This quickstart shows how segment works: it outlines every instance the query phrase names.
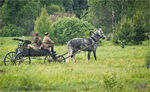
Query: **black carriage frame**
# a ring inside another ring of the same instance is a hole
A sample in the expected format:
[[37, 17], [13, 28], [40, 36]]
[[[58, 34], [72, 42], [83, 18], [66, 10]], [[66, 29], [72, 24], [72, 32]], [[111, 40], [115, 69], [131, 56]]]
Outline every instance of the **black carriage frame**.
[[5, 65], [14, 64], [14, 65], [24, 63], [22, 62], [29, 63], [30, 65], [31, 61], [31, 57], [34, 57], [45, 56], [44, 59], [44, 63], [47, 62], [65, 62], [65, 57], [64, 59], [63, 55], [57, 55], [56, 52], [52, 52], [47, 49], [40, 49], [36, 50], [32, 48], [28, 48], [28, 45], [31, 44], [31, 41], [27, 40], [25, 40], [17, 38], [13, 38], [13, 40], [16, 40], [21, 42], [18, 44], [18, 48], [15, 49], [15, 51], [8, 52], [5, 56], [4, 59], [4, 63]]

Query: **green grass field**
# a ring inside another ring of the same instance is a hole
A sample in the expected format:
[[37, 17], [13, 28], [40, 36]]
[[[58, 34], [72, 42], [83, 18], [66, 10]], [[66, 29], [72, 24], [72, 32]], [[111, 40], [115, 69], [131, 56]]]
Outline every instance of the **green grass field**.
[[[142, 45], [132, 46], [127, 46], [124, 48], [119, 47], [121, 46], [116, 46], [112, 44], [113, 43], [107, 41], [103, 41], [99, 46], [97, 50], [97, 62], [94, 61], [93, 54], [92, 54], [89, 63], [87, 60], [87, 52], [81, 52], [76, 55], [77, 62], [76, 63], [72, 62], [66, 63], [44, 63], [43, 60], [31, 60], [32, 63], [27, 65], [24, 64], [18, 65], [5, 66], [3, 60], [5, 55], [10, 51], [14, 51], [17, 46], [17, 41], [10, 40], [13, 38], [0, 37], [0, 91], [36, 91], [65, 92], [150, 92], [150, 69], [146, 69], [145, 64], [145, 58], [146, 54], [150, 49], [149, 45], [150, 41], [144, 41]], [[65, 44], [64, 46], [55, 46], [55, 50], [56, 50], [58, 54], [62, 54], [66, 52], [67, 48]]]

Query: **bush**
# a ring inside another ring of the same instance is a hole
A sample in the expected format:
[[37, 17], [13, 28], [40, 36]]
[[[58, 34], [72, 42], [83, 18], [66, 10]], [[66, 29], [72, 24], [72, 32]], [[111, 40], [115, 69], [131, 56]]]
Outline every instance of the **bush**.
[[145, 25], [144, 21], [140, 20], [144, 18], [141, 18], [141, 15], [137, 15], [139, 14], [136, 15], [132, 18], [123, 17], [121, 21], [115, 26], [115, 31], [113, 37], [113, 41], [115, 44], [119, 44], [124, 45], [122, 44], [126, 45], [130, 43], [131, 44], [142, 44], [142, 41], [144, 41], [146, 37], [146, 32]]
[[135, 12], [137, 13], [133, 16], [134, 22], [134, 31], [136, 35], [133, 37], [133, 44], [142, 44], [142, 40], [143, 42], [147, 37], [146, 32], [147, 28], [146, 30], [146, 25], [145, 18], [142, 13], [138, 12]]
[[47, 8], [48, 14], [53, 14], [55, 12], [59, 12], [60, 11], [60, 7], [57, 5], [51, 4], [53, 5], [49, 5]]
[[24, 29], [13, 24], [8, 24], [8, 26], [4, 26], [0, 31], [0, 36], [10, 37], [13, 36], [20, 36], [24, 35], [25, 31]]
[[146, 56], [146, 67], [149, 68], [150, 68], [150, 51], [149, 51]]
[[[105, 88], [107, 92], [116, 92], [116, 91], [119, 92], [123, 92], [121, 91], [123, 87], [123, 86], [121, 82], [116, 79], [118, 79], [115, 73], [105, 73], [103, 76], [103, 82], [104, 88]], [[118, 90], [119, 91], [117, 91], [117, 90]]]
[[133, 41], [133, 37], [136, 35], [134, 31], [134, 25], [132, 20], [128, 19], [125, 17], [115, 26], [115, 33], [113, 35], [113, 42], [116, 44], [127, 45], [128, 43]]
[[57, 20], [59, 21], [54, 22], [52, 26], [52, 30], [53, 30], [50, 36], [52, 37], [55, 42], [59, 44], [63, 44], [68, 43], [66, 42], [73, 38], [80, 37], [87, 37], [89, 33], [89, 31], [94, 29], [94, 27], [92, 25], [85, 21], [81, 20], [80, 20], [77, 18], [74, 17], [70, 18], [66, 17], [64, 18]]

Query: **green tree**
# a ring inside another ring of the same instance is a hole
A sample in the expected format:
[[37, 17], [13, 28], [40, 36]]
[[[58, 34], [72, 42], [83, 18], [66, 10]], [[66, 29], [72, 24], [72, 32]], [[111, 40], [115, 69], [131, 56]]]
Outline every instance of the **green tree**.
[[41, 11], [40, 17], [37, 18], [35, 22], [35, 24], [34, 31], [37, 32], [42, 36], [43, 36], [45, 32], [51, 32], [51, 20], [45, 8], [42, 8]]
[[61, 10], [59, 6], [57, 5], [51, 4], [53, 5], [49, 5], [47, 8], [48, 14], [53, 14], [55, 12], [60, 12], [60, 10]]
[[57, 44], [63, 44], [68, 43], [66, 42], [73, 38], [78, 37], [86, 37], [90, 35], [88, 35], [91, 30], [94, 30], [94, 28], [91, 24], [86, 21], [80, 20], [79, 19], [74, 17], [70, 18], [66, 17], [66, 18], [59, 19], [59, 20], [53, 23], [52, 28], [53, 31], [52, 32], [50, 35]]
[[111, 32], [112, 28], [112, 3], [114, 2], [103, 0], [89, 0], [88, 4], [89, 6], [88, 14], [87, 16], [87, 20], [91, 23], [97, 28], [103, 27], [101, 28], [103, 28], [105, 33]]
[[63, 7], [64, 7], [66, 12], [70, 12], [73, 13], [73, 4], [74, 4], [73, 0], [63, 0]]
[[25, 2], [27, 1], [21, 1], [15, 0], [17, 1], [9, 0], [5, 0], [5, 3], [2, 5], [1, 10], [1, 17], [3, 24], [2, 26], [7, 26], [9, 24], [15, 24], [19, 21], [15, 21], [18, 20], [18, 16], [17, 15], [20, 10], [21, 8], [22, 10], [22, 8], [26, 3]]
[[115, 30], [113, 38], [113, 42], [117, 44], [126, 45], [130, 43], [133, 43], [133, 37], [137, 36], [136, 35], [136, 33], [134, 31], [134, 23], [132, 19], [128, 18], [125, 16], [124, 16], [119, 23], [115, 25]]
[[45, 5], [48, 6], [52, 4], [56, 5], [63, 6], [63, 0], [36, 0], [41, 3], [41, 7], [44, 7]]
[[26, 0], [21, 1], [17, 0], [5, 0], [5, 4], [4, 2], [3, 4], [0, 8], [0, 14], [1, 12], [0, 18], [1, 24], [0, 22], [1, 27], [6, 26], [9, 24], [14, 24], [23, 28], [26, 30], [26, 34], [25, 32], [26, 35], [30, 33], [33, 30], [34, 26], [34, 22], [37, 16], [39, 15], [40, 11], [40, 3], [38, 2]]
[[[74, 12], [78, 18], [80, 18], [83, 10], [87, 10], [88, 9], [88, 3], [87, 3], [88, 1], [87, 0], [73, 0], [74, 1], [74, 4], [73, 4], [73, 10], [74, 10]], [[90, 0], [89, 1], [90, 1]]]
[[123, 17], [121, 21], [115, 26], [115, 30], [113, 39], [114, 43], [120, 44], [124, 44], [126, 45], [130, 43], [135, 44], [142, 44], [142, 41], [144, 41], [146, 37], [146, 24], [144, 20], [145, 17], [141, 15], [144, 15], [139, 12], [138, 12], [131, 18], [127, 17]]
[[34, 23], [37, 17], [38, 15], [39, 17], [40, 11], [40, 3], [32, 1], [30, 3], [29, 1], [26, 5], [25, 4], [23, 8], [21, 8], [21, 9], [18, 13], [18, 18], [16, 19], [17, 23], [16, 24], [22, 27], [26, 30], [26, 33], [24, 34], [29, 35], [34, 29]]

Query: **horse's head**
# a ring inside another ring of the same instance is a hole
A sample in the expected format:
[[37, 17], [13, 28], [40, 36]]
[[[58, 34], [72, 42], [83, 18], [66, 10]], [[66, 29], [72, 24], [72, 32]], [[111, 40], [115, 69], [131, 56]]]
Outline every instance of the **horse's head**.
[[98, 30], [94, 32], [96, 35], [100, 36], [100, 38], [105, 39], [105, 36], [102, 30], [102, 28], [99, 28]]

